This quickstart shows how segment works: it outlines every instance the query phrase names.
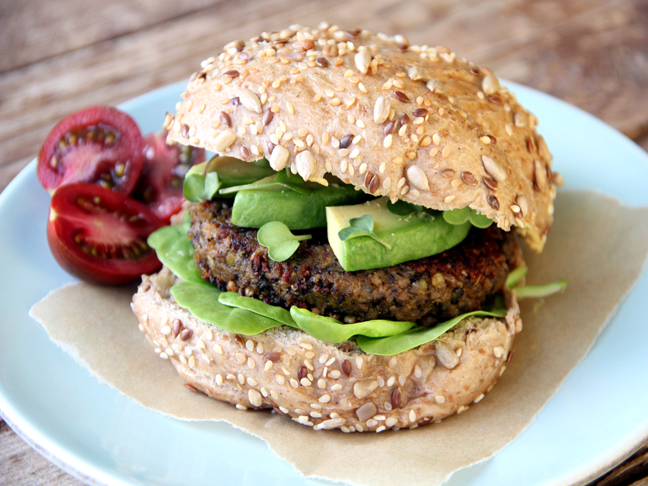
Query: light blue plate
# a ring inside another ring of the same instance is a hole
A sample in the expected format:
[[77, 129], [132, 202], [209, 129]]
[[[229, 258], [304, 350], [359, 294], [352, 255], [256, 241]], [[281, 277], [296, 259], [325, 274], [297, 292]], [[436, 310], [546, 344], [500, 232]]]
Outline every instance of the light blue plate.
[[[96, 380], [70, 356], [50, 341], [43, 328], [27, 316], [29, 308], [53, 289], [73, 280], [59, 268], [50, 255], [45, 234], [49, 197], [37, 181], [33, 162], [0, 195], [0, 409], [5, 420], [42, 454], [73, 475], [93, 484], [122, 485], [238, 484], [287, 486], [325, 483], [302, 478], [296, 470], [270, 452], [265, 443], [224, 424], [180, 422], [147, 410]], [[598, 339], [588, 356], [571, 374], [562, 388], [522, 436], [487, 462], [458, 472], [449, 480], [449, 485], [565, 485], [584, 481], [617, 462], [648, 437], [648, 328], [644, 311], [648, 290], [648, 277], [644, 274], [620, 311]], [[564, 175], [568, 188], [597, 188], [632, 205], [648, 205], [648, 156], [635, 144], [591, 116], [556, 99], [521, 86], [511, 85], [520, 101], [541, 119], [540, 129], [555, 156], [554, 167]], [[184, 82], [158, 90], [122, 105], [138, 121], [143, 132], [159, 130], [166, 111], [172, 111], [184, 86]]]

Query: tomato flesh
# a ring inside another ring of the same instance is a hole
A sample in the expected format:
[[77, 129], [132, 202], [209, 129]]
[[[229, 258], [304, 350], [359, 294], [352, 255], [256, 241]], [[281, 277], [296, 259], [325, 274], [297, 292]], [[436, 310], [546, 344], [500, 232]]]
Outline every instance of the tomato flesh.
[[59, 264], [69, 273], [85, 281], [106, 284], [120, 284], [138, 280], [142, 274], [150, 274], [160, 269], [161, 265], [154, 251], [146, 242], [148, 235], [165, 224], [151, 210], [144, 205], [124, 195], [96, 185], [84, 183], [76, 183], [58, 187], [52, 197], [47, 230], [48, 240], [52, 253]]
[[187, 146], [166, 144], [166, 131], [160, 134], [152, 133], [144, 137], [143, 144], [144, 164], [140, 178], [133, 192], [132, 197], [148, 205], [155, 214], [168, 223], [171, 216], [179, 212], [185, 199], [183, 195], [183, 186], [184, 176], [191, 166], [205, 161], [205, 149]]
[[45, 189], [51, 191], [62, 185], [78, 182], [88, 182], [126, 194], [131, 194], [143, 167], [142, 140], [141, 133], [135, 121], [128, 115], [115, 108], [103, 106], [95, 106], [78, 111], [59, 122], [49, 134], [39, 152], [37, 174], [39, 180]]

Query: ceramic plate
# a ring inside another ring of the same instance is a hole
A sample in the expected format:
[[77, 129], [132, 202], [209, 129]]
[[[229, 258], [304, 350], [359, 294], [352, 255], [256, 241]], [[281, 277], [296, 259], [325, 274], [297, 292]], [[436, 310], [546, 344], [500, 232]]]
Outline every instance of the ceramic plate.
[[[180, 422], [145, 409], [101, 383], [50, 340], [42, 327], [28, 316], [29, 308], [53, 289], [73, 280], [59, 268], [50, 255], [45, 234], [49, 196], [38, 184], [33, 162], [0, 195], [0, 411], [7, 422], [32, 446], [62, 468], [89, 483], [112, 485], [244, 484], [287, 485], [321, 484], [325, 482], [304, 479], [296, 470], [270, 452], [265, 443], [225, 424]], [[648, 330], [642, 304], [648, 297], [648, 278], [645, 273], [590, 352], [529, 428], [520, 437], [489, 461], [456, 473], [449, 481], [449, 485], [568, 485], [588, 480], [624, 458], [648, 436], [648, 354], [645, 350]], [[643, 150], [611, 128], [583, 112], [560, 101], [527, 88], [511, 85], [521, 102], [541, 119], [540, 129], [555, 156], [554, 168], [563, 174], [568, 188], [599, 189], [632, 205], [648, 205], [648, 158]], [[126, 103], [122, 107], [134, 116], [144, 133], [160, 129], [165, 112], [172, 111], [183, 87], [183, 83], [166, 87]]]

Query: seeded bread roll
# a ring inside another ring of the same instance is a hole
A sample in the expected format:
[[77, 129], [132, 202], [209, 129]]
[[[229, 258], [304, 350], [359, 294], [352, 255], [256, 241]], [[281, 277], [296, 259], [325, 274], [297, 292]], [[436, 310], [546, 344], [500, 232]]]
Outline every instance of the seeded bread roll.
[[518, 305], [513, 294], [506, 294], [508, 312], [505, 318], [469, 318], [434, 342], [391, 357], [364, 354], [352, 341], [336, 345], [322, 342], [298, 330], [283, 326], [249, 337], [225, 332], [198, 319], [175, 303], [169, 291], [177, 278], [165, 267], [160, 273], [144, 278], [133, 300], [133, 309], [147, 338], [161, 358], [169, 360], [187, 383], [210, 396], [233, 404], [242, 409], [272, 409], [314, 429], [340, 429], [345, 432], [360, 432], [412, 427], [465, 411], [473, 403], [479, 402], [503, 372], [510, 357], [514, 335], [521, 330]]
[[514, 225], [535, 251], [541, 250], [552, 221], [554, 184], [562, 184], [562, 177], [551, 172], [551, 155], [542, 137], [536, 131], [537, 118], [527, 112], [489, 69], [477, 67], [444, 47], [411, 46], [404, 36], [373, 35], [366, 31], [343, 31], [325, 24], [316, 29], [294, 27], [272, 34], [265, 33], [247, 42], [238, 41], [228, 44], [221, 53], [202, 62], [202, 69], [191, 77], [176, 115], [167, 114], [164, 127], [169, 130], [169, 141], [197, 146], [252, 162], [265, 156], [276, 171], [288, 166], [305, 179], [324, 183], [327, 172], [371, 194], [383, 195], [440, 210], [470, 207], [486, 215], [507, 231]]

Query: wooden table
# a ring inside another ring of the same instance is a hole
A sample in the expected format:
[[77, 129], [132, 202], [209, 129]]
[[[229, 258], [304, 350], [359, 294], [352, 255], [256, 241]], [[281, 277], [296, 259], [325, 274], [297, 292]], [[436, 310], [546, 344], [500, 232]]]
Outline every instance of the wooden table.
[[[592, 113], [648, 149], [648, 2], [639, 0], [473, 0], [461, 2], [450, 0], [322, 0], [318, 1], [276, 0], [157, 0], [117, 0], [109, 2], [14, 0], [0, 3], [0, 192], [33, 157], [51, 127], [66, 114], [92, 104], [117, 104], [155, 88], [187, 78], [203, 60], [218, 51], [226, 42], [280, 29], [294, 23], [317, 25], [322, 18], [347, 28], [362, 27], [374, 31], [405, 34], [413, 44], [448, 45], [460, 55], [494, 69], [499, 76], [545, 91]], [[81, 483], [46, 461], [21, 440], [0, 419], [0, 484], [25, 485], [76, 485]], [[648, 485], [648, 447], [646, 443], [635, 455], [591, 485]]]

